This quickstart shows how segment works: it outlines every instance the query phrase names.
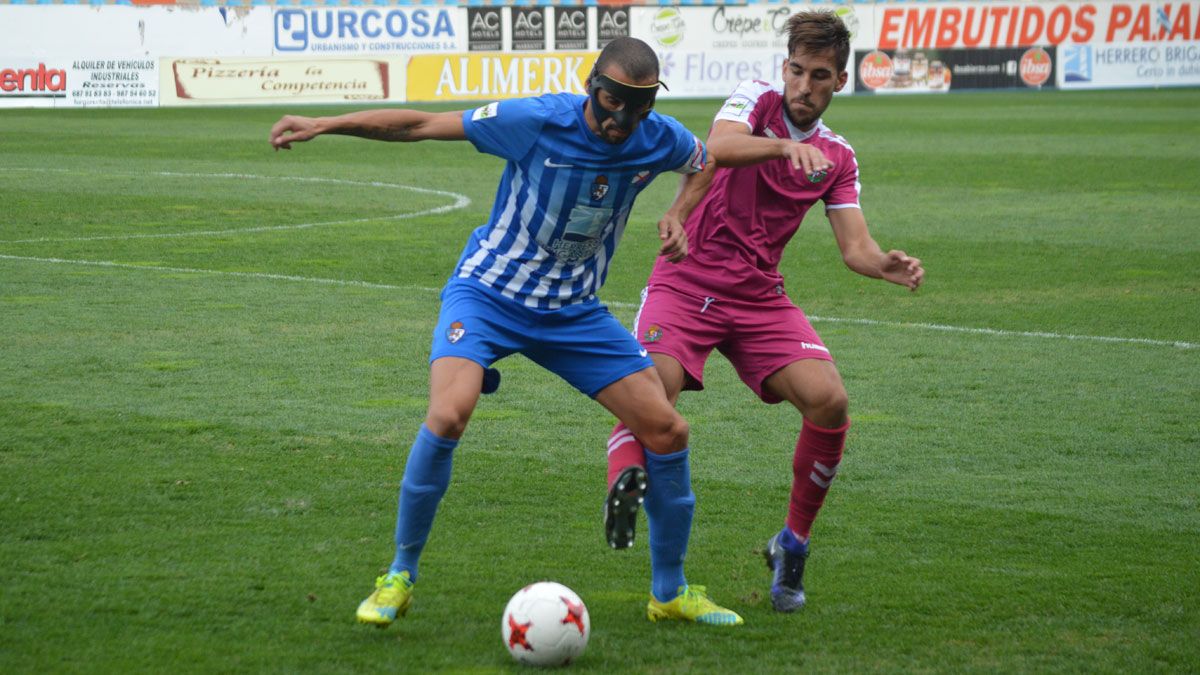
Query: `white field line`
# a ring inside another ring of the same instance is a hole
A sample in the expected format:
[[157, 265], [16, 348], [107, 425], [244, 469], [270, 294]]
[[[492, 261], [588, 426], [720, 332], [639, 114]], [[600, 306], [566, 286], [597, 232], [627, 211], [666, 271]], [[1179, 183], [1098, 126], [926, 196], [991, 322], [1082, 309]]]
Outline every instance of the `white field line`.
[[[440, 293], [440, 288], [395, 285], [353, 280], [347, 280], [267, 273], [226, 271], [192, 268], [137, 265], [108, 261], [95, 261], [19, 256], [0, 254], [0, 260], [54, 264], [62, 264], [145, 271], [232, 276], [242, 278], [261, 279], [388, 290]], [[893, 328], [917, 329], [992, 336], [1053, 339], [1061, 340], [1173, 347], [1181, 349], [1193, 349], [1200, 348], [1198, 343], [1137, 338], [1068, 334], [1040, 331], [1019, 331], [912, 322], [898, 322], [836, 317], [809, 316], [810, 320], [820, 323], [842, 323]], [[605, 303], [611, 307], [622, 309], [636, 309], [640, 304], [615, 301]]]
[[1056, 339], [1161, 346], [1169, 346], [1184, 349], [1200, 348], [1200, 344], [1182, 341], [1172, 341], [1141, 338], [1132, 338], [1055, 333], [1043, 331], [1020, 331], [970, 327], [914, 322], [894, 322], [865, 319], [811, 316], [810, 320], [817, 322], [844, 323], [873, 326], [900, 327], [939, 331], [999, 336]]
[[351, 224], [375, 221], [399, 220], [443, 213], [463, 208], [470, 204], [469, 197], [454, 192], [374, 181], [354, 181], [341, 179], [312, 177], [265, 176], [252, 174], [224, 173], [152, 172], [82, 172], [63, 169], [11, 168], [0, 168], [0, 171], [19, 171], [45, 173], [101, 173], [105, 175], [146, 176], [156, 176], [180, 178], [207, 178], [265, 180], [343, 185], [397, 189], [452, 198], [454, 203], [415, 212], [351, 219], [285, 225], [168, 233], [152, 233], [60, 238], [49, 237], [11, 240], [0, 240], [0, 244], [90, 241], [177, 238], [204, 236], [215, 236], [286, 230], [297, 230], [325, 226]]
[[0, 254], [0, 260], [4, 260], [99, 267], [118, 269], [175, 273], [229, 276], [243, 278], [285, 281], [388, 290], [413, 291], [440, 293], [441, 289], [415, 286], [401, 286], [363, 281], [307, 277], [291, 275], [257, 272], [244, 272], [150, 265], [139, 265], [109, 261], [94, 261], [53, 258], [18, 256]]

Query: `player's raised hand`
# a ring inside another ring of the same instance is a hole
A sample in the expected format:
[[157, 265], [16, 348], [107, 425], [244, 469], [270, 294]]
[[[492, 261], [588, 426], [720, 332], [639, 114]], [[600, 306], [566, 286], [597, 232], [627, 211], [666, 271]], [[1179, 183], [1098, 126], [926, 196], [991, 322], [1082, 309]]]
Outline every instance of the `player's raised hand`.
[[670, 214], [666, 214], [658, 223], [659, 236], [662, 243], [658, 255], [665, 257], [669, 262], [676, 263], [687, 257], [687, 238], [682, 224], [679, 219]]
[[301, 142], [310, 140], [319, 134], [317, 123], [314, 118], [290, 115], [285, 115], [270, 129], [270, 143], [276, 150], [281, 149], [290, 150], [292, 142]]
[[918, 258], [908, 256], [905, 252], [897, 250], [889, 250], [884, 256], [881, 272], [884, 280], [904, 286], [914, 291], [919, 287], [923, 280], [925, 272]]
[[820, 149], [812, 145], [791, 140], [785, 140], [782, 149], [783, 156], [789, 160], [795, 170], [802, 170], [806, 176], [822, 171], [827, 171], [833, 167], [833, 163], [828, 159]]

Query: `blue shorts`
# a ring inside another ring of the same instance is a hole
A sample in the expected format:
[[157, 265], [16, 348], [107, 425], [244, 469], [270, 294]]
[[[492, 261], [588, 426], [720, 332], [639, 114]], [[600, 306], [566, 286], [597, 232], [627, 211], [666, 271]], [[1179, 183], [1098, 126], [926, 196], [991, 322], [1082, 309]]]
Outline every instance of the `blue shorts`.
[[442, 306], [433, 335], [430, 362], [445, 357], [459, 357], [475, 361], [485, 368], [511, 354], [520, 353], [563, 379], [590, 398], [621, 378], [654, 366], [647, 353], [627, 329], [597, 299], [551, 310], [532, 308], [510, 299], [472, 279], [452, 279], [441, 292]]

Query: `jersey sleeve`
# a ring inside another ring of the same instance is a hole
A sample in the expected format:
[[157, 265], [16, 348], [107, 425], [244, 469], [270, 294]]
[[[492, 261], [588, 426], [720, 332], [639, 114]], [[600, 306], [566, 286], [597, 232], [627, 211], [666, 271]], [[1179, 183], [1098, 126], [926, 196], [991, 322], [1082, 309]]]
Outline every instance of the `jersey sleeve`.
[[859, 200], [861, 189], [858, 165], [854, 152], [847, 147], [843, 157], [837, 159], [838, 167], [835, 171], [834, 180], [829, 189], [822, 199], [827, 210], [847, 208], [861, 208]]
[[539, 134], [548, 114], [546, 106], [539, 99], [508, 99], [463, 112], [463, 124], [468, 140], [481, 152], [494, 155], [507, 160], [518, 161], [530, 150]]
[[682, 174], [692, 174], [701, 172], [704, 168], [707, 160], [707, 149], [704, 143], [678, 121], [672, 120], [673, 124], [671, 126], [675, 136], [674, 148], [667, 166], [672, 171]]
[[726, 120], [744, 123], [753, 130], [757, 117], [754, 113], [757, 103], [764, 93], [775, 88], [772, 84], [759, 80], [748, 80], [740, 83], [718, 111], [713, 121]]

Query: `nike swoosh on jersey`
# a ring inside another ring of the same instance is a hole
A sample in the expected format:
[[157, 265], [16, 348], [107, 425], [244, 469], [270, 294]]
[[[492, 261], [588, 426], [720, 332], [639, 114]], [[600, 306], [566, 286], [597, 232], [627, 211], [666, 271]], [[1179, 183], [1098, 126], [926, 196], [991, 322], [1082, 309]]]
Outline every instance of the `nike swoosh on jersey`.
[[568, 164], [559, 164], [552, 162], [549, 158], [545, 158], [544, 165], [548, 168], [575, 168], [574, 165]]
[[647, 357], [648, 353], [646, 349], [640, 349], [639, 351], [639, 355], [643, 357]]

